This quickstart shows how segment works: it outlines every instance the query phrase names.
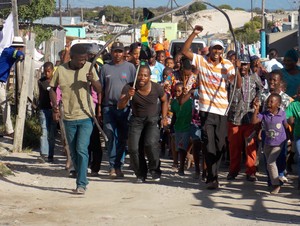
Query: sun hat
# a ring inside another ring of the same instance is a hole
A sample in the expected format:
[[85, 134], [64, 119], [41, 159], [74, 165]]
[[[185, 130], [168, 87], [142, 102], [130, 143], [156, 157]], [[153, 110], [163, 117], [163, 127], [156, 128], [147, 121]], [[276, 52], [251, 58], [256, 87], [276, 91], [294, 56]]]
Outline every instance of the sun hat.
[[20, 47], [24, 47], [25, 45], [23, 41], [22, 37], [18, 36], [15, 36], [13, 39], [13, 41], [11, 45], [11, 46]]

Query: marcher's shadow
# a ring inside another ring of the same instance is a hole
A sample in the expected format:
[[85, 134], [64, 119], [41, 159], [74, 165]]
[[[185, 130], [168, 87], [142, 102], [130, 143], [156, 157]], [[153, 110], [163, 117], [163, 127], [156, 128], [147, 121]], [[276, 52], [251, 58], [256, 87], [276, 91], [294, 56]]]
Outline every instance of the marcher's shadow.
[[[269, 195], [265, 181], [259, 181], [254, 183], [240, 180], [227, 183], [220, 188], [221, 189], [211, 191], [201, 187], [199, 192], [195, 193], [194, 195], [200, 202], [198, 207], [206, 207], [206, 208], [223, 210], [225, 212], [229, 212], [229, 216], [236, 218], [254, 220], [253, 224], [258, 221], [279, 223], [286, 224], [300, 224], [299, 207], [299, 196], [292, 184], [287, 185], [282, 188], [282, 193], [277, 195]], [[216, 198], [219, 202], [215, 202]], [[294, 211], [294, 215], [290, 213]]]

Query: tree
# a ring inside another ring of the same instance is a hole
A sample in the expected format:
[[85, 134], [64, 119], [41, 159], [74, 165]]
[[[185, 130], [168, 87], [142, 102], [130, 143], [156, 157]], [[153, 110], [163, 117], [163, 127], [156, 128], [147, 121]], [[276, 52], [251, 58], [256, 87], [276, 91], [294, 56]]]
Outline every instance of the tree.
[[233, 10], [237, 10], [244, 11], [246, 10], [243, 8], [237, 7]]
[[51, 15], [55, 9], [55, 0], [32, 0], [32, 3], [28, 5], [24, 5], [19, 7], [18, 12], [19, 16], [19, 20], [32, 22], [37, 19], [38, 19]]
[[262, 28], [261, 27], [261, 22], [256, 21], [252, 21], [245, 24], [243, 28], [235, 29], [234, 32], [237, 40], [241, 42], [243, 42], [247, 44], [252, 44], [258, 41], [259, 41], [260, 35], [258, 29]]
[[206, 10], [207, 8], [207, 6], [199, 2], [197, 2], [189, 6], [188, 10], [189, 14], [191, 14], [202, 10]]
[[224, 4], [222, 5], [220, 5], [219, 8], [222, 9], [233, 10], [233, 9], [230, 5]]

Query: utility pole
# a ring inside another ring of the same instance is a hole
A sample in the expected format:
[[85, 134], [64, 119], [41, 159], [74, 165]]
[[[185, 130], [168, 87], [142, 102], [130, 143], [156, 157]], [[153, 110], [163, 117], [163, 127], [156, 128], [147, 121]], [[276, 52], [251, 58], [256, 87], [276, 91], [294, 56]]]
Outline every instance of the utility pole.
[[[171, 0], [171, 10], [173, 10], [173, 0]], [[173, 23], [173, 14], [171, 12], [171, 23]]]
[[266, 40], [265, 23], [265, 0], [262, 0], [262, 27], [260, 32], [261, 46], [261, 58], [266, 58]]
[[300, 6], [299, 4], [298, 15], [298, 50], [300, 50]]
[[13, 0], [11, 1], [12, 7], [13, 22], [14, 24], [14, 36], [18, 36], [19, 34], [19, 28], [18, 15], [18, 11], [17, 0]]
[[[135, 26], [136, 22], [135, 13], [136, 13], [135, 10], [135, 0], [133, 0], [133, 25]], [[133, 42], [135, 42], [136, 35], [136, 31], [135, 27], [134, 27], [133, 32]]]
[[81, 21], [83, 24], [83, 8], [81, 6]]
[[265, 29], [265, 0], [262, 0], [262, 29]]
[[59, 23], [61, 27], [62, 25], [62, 13], [61, 4], [61, 0], [59, 0]]
[[253, 0], [251, 0], [251, 20], [253, 24]]
[[[17, 115], [18, 110], [19, 100], [19, 82], [21, 77], [20, 62], [18, 61], [15, 66], [15, 90], [14, 94], [15, 96], [15, 112]], [[14, 29], [14, 36], [19, 36], [19, 26], [18, 15], [18, 11], [17, 0], [12, 0], [11, 2], [12, 6], [12, 10]]]

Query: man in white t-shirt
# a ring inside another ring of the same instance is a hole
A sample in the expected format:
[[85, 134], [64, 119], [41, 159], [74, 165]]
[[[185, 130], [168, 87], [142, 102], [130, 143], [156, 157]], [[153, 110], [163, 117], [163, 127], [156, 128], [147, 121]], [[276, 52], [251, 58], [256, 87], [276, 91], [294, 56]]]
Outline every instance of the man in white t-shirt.
[[263, 65], [269, 73], [270, 72], [274, 70], [281, 69], [283, 68], [283, 66], [278, 60], [277, 62], [278, 52], [276, 49], [270, 49], [268, 55], [270, 60], [263, 63]]

